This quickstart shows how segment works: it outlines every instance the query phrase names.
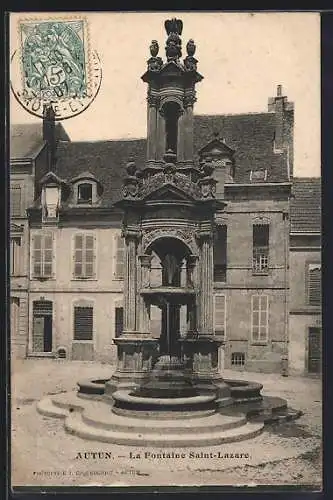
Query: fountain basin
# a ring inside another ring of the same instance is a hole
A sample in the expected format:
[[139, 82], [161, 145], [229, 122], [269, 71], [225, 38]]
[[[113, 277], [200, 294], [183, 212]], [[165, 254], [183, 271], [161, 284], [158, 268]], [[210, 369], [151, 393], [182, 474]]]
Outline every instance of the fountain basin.
[[120, 390], [113, 393], [114, 405], [115, 408], [121, 408], [126, 410], [143, 411], [148, 411], [161, 410], [169, 412], [172, 411], [190, 411], [210, 409], [210, 408], [214, 407], [215, 395], [201, 395], [189, 397], [158, 398], [137, 396], [126, 390]]
[[[246, 380], [228, 379], [224, 379], [224, 382], [230, 387], [231, 395], [235, 402], [240, 403], [251, 401], [258, 401], [262, 400], [262, 396], [260, 393], [263, 387], [263, 385], [259, 383]], [[103, 395], [105, 391], [105, 384], [110, 379], [86, 379], [78, 382], [79, 394], [96, 395]], [[174, 401], [176, 398], [169, 398]], [[190, 398], [186, 398], [188, 402]]]

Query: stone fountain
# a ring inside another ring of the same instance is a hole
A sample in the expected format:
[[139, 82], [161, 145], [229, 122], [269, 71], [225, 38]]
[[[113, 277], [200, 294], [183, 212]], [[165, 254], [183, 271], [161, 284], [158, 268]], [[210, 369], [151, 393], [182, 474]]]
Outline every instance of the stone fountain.
[[[117, 350], [117, 368], [110, 378], [78, 381], [78, 393], [63, 394], [41, 401], [37, 408], [45, 415], [64, 417], [66, 430], [85, 438], [127, 445], [186, 446], [200, 446], [250, 438], [260, 433], [267, 421], [296, 417], [300, 413], [288, 410], [286, 400], [261, 396], [262, 385], [252, 382], [223, 379], [219, 360], [224, 340], [213, 329], [213, 244], [216, 211], [223, 211], [227, 201], [215, 198], [216, 182], [212, 176], [213, 168], [209, 162], [196, 163], [193, 152], [193, 107], [195, 100], [195, 85], [204, 78], [198, 73], [193, 39], [187, 43], [187, 56], [181, 61], [182, 52], [181, 45], [182, 21], [173, 19], [165, 23], [167, 34], [165, 62], [158, 55], [158, 43], [153, 40], [146, 73], [141, 77], [148, 85], [148, 121], [147, 154], [145, 166], [139, 171], [133, 158], [128, 161], [121, 199], [116, 205], [123, 211], [123, 235], [125, 243], [124, 310], [123, 332], [114, 340]], [[151, 330], [151, 307], [157, 307], [160, 312], [160, 333], [157, 337]], [[186, 311], [186, 333], [180, 333], [180, 315]], [[160, 262], [159, 275], [151, 266], [153, 255]]]

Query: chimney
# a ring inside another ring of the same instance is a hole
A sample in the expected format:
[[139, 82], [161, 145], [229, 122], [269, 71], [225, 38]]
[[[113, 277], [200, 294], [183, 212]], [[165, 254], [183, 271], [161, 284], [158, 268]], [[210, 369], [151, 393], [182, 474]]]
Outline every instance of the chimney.
[[288, 101], [287, 97], [283, 95], [283, 88], [280, 83], [277, 88], [276, 96], [268, 98], [268, 112], [275, 112], [275, 124], [274, 147], [275, 152], [282, 152], [288, 145], [290, 141], [288, 130], [288, 126], [286, 124], [286, 111], [294, 111], [294, 104]]
[[48, 158], [48, 171], [51, 171], [53, 168], [55, 160], [56, 141], [55, 132], [55, 114], [53, 108], [51, 104], [45, 104], [43, 110], [43, 140], [47, 142]]
[[284, 146], [284, 108], [285, 98], [282, 94], [282, 85], [277, 85], [277, 95], [275, 98], [275, 129], [274, 146], [275, 150], [282, 150]]

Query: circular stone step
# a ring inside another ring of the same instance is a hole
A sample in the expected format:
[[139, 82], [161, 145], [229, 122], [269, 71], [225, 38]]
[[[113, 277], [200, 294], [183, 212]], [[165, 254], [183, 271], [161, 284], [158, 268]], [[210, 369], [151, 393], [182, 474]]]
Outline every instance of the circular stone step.
[[[146, 418], [150, 418], [164, 420], [170, 418], [170, 412], [153, 411], [128, 409], [120, 408], [113, 406], [112, 411], [114, 414], [122, 416], [142, 419]], [[204, 410], [186, 411], [172, 411], [172, 419], [180, 419], [199, 418], [208, 416], [216, 413], [216, 408]]]
[[101, 429], [109, 430], [131, 434], [135, 433], [164, 434], [170, 433], [175, 434], [192, 433], [203, 434], [226, 430], [242, 426], [246, 423], [246, 419], [245, 415], [231, 416], [223, 416], [219, 414], [198, 418], [178, 419], [173, 419], [172, 412], [169, 416], [169, 419], [161, 419], [145, 418], [141, 419], [128, 417], [119, 416], [111, 412], [107, 405], [103, 403], [93, 408], [89, 407], [82, 413], [82, 423]]
[[247, 423], [239, 427], [231, 429], [213, 431], [206, 433], [189, 433], [184, 431], [180, 434], [173, 433], [163, 434], [152, 434], [148, 428], [146, 432], [122, 432], [97, 428], [93, 426], [88, 425], [82, 421], [81, 414], [77, 413], [69, 415], [65, 421], [65, 429], [69, 432], [82, 438], [121, 445], [140, 446], [178, 447], [199, 446], [207, 446], [244, 440], [257, 436], [263, 430], [264, 424], [260, 423]]

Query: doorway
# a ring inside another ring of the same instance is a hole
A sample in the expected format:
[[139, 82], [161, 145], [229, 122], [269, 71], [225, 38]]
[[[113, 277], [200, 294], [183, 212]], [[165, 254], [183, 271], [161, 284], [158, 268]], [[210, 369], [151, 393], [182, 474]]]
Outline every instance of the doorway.
[[42, 300], [40, 301], [34, 301], [33, 304], [33, 352], [52, 352], [52, 322], [53, 305], [51, 301], [46, 301]]
[[308, 372], [312, 374], [319, 373], [321, 372], [322, 344], [321, 346], [321, 328], [317, 327], [309, 327], [308, 346]]

